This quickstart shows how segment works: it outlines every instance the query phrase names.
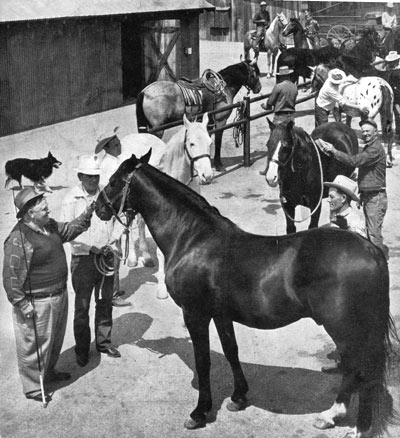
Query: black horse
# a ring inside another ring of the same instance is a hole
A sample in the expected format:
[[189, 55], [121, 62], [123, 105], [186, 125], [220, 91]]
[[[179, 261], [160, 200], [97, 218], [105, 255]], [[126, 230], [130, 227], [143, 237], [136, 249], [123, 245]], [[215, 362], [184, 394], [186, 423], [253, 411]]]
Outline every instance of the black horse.
[[289, 66], [289, 68], [293, 70], [292, 78], [295, 83], [301, 77], [311, 79], [313, 71], [311, 67], [317, 66], [319, 64], [323, 64], [334, 65], [340, 54], [340, 50], [330, 45], [329, 46], [325, 46], [318, 49], [296, 48], [289, 48], [281, 53], [277, 61], [277, 69], [284, 65]]
[[192, 340], [199, 385], [199, 402], [184, 425], [190, 429], [206, 426], [206, 415], [212, 408], [210, 373], [210, 355], [209, 326], [213, 319], [234, 377], [234, 390], [228, 406], [230, 410], [240, 410], [246, 407], [248, 386], [239, 361], [233, 321], [255, 328], [272, 329], [282, 327], [304, 318], [313, 318], [318, 325], [322, 325], [335, 342], [341, 356], [343, 377], [338, 396], [330, 409], [320, 414], [315, 424], [319, 428], [333, 427], [337, 418], [345, 416], [353, 393], [359, 393], [359, 405], [356, 426], [357, 438], [376, 436], [385, 430], [394, 413], [391, 397], [386, 388], [385, 375], [387, 357], [390, 350], [390, 335], [395, 333], [389, 310], [389, 277], [387, 263], [380, 249], [354, 233], [339, 229], [321, 228], [283, 236], [261, 236], [244, 232], [207, 203], [204, 198], [169, 176], [146, 164], [149, 158], [148, 154], [139, 160], [134, 156], [122, 163], [98, 198], [96, 212], [101, 219], [109, 220], [113, 212], [130, 209], [141, 213], [152, 235], [165, 257], [167, 289], [173, 300], [182, 309], [185, 323]]
[[290, 18], [290, 20], [282, 32], [283, 36], [287, 37], [293, 33], [294, 44], [295, 48], [311, 49], [313, 48], [309, 42], [309, 40], [301, 24], [297, 18]]
[[287, 126], [275, 125], [267, 118], [271, 133], [267, 143], [268, 157], [266, 179], [269, 186], [276, 187], [279, 183], [281, 204], [286, 216], [286, 230], [288, 234], [296, 232], [295, 208], [298, 204], [307, 207], [311, 210], [311, 217], [309, 229], [318, 227], [322, 199], [328, 196], [328, 189], [324, 187], [323, 182], [331, 182], [339, 174], [350, 176], [354, 169], [319, 152], [318, 148], [313, 140], [319, 138], [334, 144], [337, 149], [352, 154], [358, 153], [358, 139], [353, 130], [340, 122], [322, 124], [312, 132], [311, 136], [305, 132], [302, 128], [294, 126], [292, 121]]
[[[136, 111], [138, 131], [143, 132], [174, 121], [182, 120], [185, 113], [188, 117], [222, 108], [233, 103], [234, 98], [242, 86], [256, 93], [261, 92], [260, 72], [256, 62], [246, 61], [226, 67], [218, 73], [223, 79], [221, 88], [214, 90], [209, 87], [202, 85], [200, 78], [193, 81], [193, 83], [186, 81], [177, 83], [169, 81], [157, 81], [149, 85], [139, 93], [136, 106]], [[222, 130], [215, 133], [215, 144], [214, 165], [217, 170], [221, 170], [223, 166], [221, 159], [221, 147], [223, 132]], [[232, 109], [217, 113], [210, 118], [214, 121], [212, 128], [217, 128], [225, 126], [229, 117], [232, 113]], [[155, 135], [162, 137], [164, 131], [157, 131]]]

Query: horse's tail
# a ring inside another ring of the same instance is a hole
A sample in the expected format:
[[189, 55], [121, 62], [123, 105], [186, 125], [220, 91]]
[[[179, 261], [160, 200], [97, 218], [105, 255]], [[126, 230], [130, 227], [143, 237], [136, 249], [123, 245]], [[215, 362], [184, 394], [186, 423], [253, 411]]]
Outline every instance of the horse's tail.
[[151, 128], [151, 126], [144, 112], [143, 108], [144, 94], [142, 90], [138, 95], [137, 97], [136, 108], [136, 115], [138, 132], [141, 133], [147, 133], [149, 128]]
[[393, 92], [389, 84], [381, 82], [381, 88], [383, 100], [382, 105], [380, 110], [381, 118], [382, 132], [383, 136], [388, 138], [393, 136], [393, 109], [394, 97]]
[[[376, 270], [379, 277], [368, 306], [362, 305], [363, 316], [367, 329], [365, 347], [362, 352], [360, 360], [359, 379], [360, 385], [359, 389], [360, 409], [365, 402], [370, 408], [371, 417], [370, 421], [372, 436], [381, 437], [389, 425], [398, 423], [399, 417], [393, 406], [393, 400], [387, 389], [386, 379], [392, 351], [392, 342], [399, 342], [394, 322], [390, 314], [389, 285], [389, 275], [386, 260], [380, 248], [373, 247], [378, 266]], [[368, 422], [368, 417], [360, 420]]]

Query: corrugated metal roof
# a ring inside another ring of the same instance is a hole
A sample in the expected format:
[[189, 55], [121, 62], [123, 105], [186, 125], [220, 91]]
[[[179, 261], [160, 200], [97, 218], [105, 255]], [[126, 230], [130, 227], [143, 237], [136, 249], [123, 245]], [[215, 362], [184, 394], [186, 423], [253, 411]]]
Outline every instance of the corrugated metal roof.
[[0, 0], [0, 22], [27, 21], [32, 20], [77, 17], [103, 16], [136, 13], [145, 13], [174, 11], [185, 10], [214, 9], [216, 8], [205, 0]]

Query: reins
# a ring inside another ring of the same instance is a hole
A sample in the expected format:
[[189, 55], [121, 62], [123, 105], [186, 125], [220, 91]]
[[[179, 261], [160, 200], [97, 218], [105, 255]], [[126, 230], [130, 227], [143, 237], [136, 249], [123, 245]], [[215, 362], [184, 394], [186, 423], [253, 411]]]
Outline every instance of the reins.
[[[305, 221], [312, 217], [313, 214], [317, 211], [321, 204], [323, 197], [323, 192], [324, 188], [323, 183], [323, 172], [321, 159], [320, 155], [319, 150], [315, 142], [311, 136], [309, 136], [314, 147], [317, 155], [320, 172], [320, 181], [321, 187], [319, 199], [317, 204], [315, 208], [311, 212], [308, 216], [300, 220], [297, 220], [289, 215], [285, 209], [282, 200], [282, 196], [280, 196], [280, 201], [282, 209], [286, 217], [294, 223], [300, 223]], [[294, 146], [291, 155], [285, 163], [284, 166], [288, 165], [289, 160], [293, 158], [294, 152]], [[277, 160], [270, 160], [281, 166], [283, 164]], [[294, 173], [293, 162], [292, 162], [292, 170]]]
[[201, 154], [197, 156], [193, 157], [192, 156], [189, 151], [187, 145], [187, 130], [185, 130], [184, 145], [184, 151], [186, 154], [189, 160], [190, 164], [190, 177], [186, 185], [189, 185], [198, 174], [199, 173], [195, 173], [195, 170], [194, 165], [197, 160], [204, 158], [208, 158], [211, 160], [210, 154]]

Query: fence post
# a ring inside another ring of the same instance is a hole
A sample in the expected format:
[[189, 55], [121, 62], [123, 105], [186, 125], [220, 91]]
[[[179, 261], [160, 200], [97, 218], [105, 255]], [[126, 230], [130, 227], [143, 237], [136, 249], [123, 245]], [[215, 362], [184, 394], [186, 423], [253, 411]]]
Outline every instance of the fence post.
[[243, 150], [244, 166], [249, 168], [251, 164], [250, 159], [250, 96], [244, 97], [245, 107], [243, 117], [246, 120], [243, 124], [243, 139], [244, 137], [243, 146]]

